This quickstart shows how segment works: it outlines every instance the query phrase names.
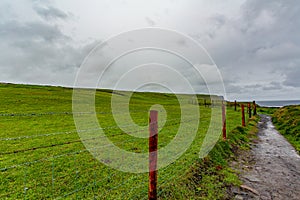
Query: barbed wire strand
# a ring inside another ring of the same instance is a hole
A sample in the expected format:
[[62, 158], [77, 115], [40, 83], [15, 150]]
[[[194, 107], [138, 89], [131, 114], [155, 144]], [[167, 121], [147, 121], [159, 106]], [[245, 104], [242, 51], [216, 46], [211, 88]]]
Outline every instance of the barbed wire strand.
[[[94, 182], [92, 184], [88, 184], [80, 188], [79, 189], [77, 181], [78, 179], [78, 173], [79, 175], [78, 165], [76, 161], [76, 156], [74, 156], [75, 170], [76, 177], [75, 175], [75, 177], [76, 189], [71, 192], [68, 193], [62, 196], [62, 198], [69, 196], [75, 193], [77, 199], [77, 194], [78, 192], [83, 190], [91, 186], [95, 186], [98, 183], [100, 183], [104, 180], [96, 182], [94, 178]], [[120, 187], [126, 183], [134, 179], [134, 174], [131, 178], [124, 181], [116, 186], [113, 187], [106, 191], [108, 192], [104, 193], [107, 194], [109, 191], [114, 190]], [[181, 163], [179, 164], [184, 166], [184, 165], [190, 161], [188, 160], [187, 160], [183, 163]], [[171, 165], [167, 166], [168, 167], [163, 169], [165, 170], [164, 171], [168, 168], [172, 167], [173, 167], [172, 163]], [[109, 178], [115, 175], [116, 173], [112, 174], [111, 173], [109, 177], [106, 178]], [[162, 182], [167, 179], [159, 179], [159, 182]], [[28, 191], [27, 190], [26, 186], [25, 186], [24, 187], [24, 192]], [[137, 186], [139, 187], [132, 188], [130, 191], [137, 188], [141, 187], [143, 186]], [[169, 175], [171, 174], [164, 175], [168, 177], [171, 176]], [[61, 178], [66, 177], [64, 176], [62, 177], [58, 177], [56, 178]], [[85, 170], [83, 171], [79, 171], [81, 172], [87, 171], [89, 170]], [[54, 178], [53, 177], [52, 182], [54, 182]], [[25, 182], [24, 180], [24, 186], [25, 184]], [[54, 165], [53, 163], [52, 166]], [[95, 174], [95, 169], [94, 172]], [[67, 176], [69, 175], [65, 175]], [[23, 179], [25, 180], [27, 179]]]
[[0, 171], [7, 171], [7, 170], [19, 167], [26, 165], [30, 165], [45, 161], [47, 161], [52, 158], [56, 159], [64, 156], [69, 156], [77, 154], [84, 152], [87, 152], [91, 150], [100, 149], [104, 147], [113, 146], [116, 144], [120, 144], [135, 140], [137, 138], [133, 138], [121, 142], [117, 142], [112, 144], [109, 144], [93, 148], [88, 149], [84, 149], [77, 151], [64, 154], [62, 154], [55, 156], [51, 156], [44, 158], [43, 158], [29, 162], [25, 162], [20, 164], [14, 165], [7, 167], [1, 168]]
[[[98, 114], [103, 114], [101, 115], [110, 114], [124, 114], [124, 112], [74, 112], [66, 111], [64, 112], [53, 112], [35, 113], [36, 112], [32, 113], [0, 113], [0, 117], [14, 117], [31, 116], [39, 116], [56, 115], [81, 115]], [[149, 112], [148, 110], [130, 110], [130, 113], [144, 113]]]
[[[71, 115], [78, 114], [76, 115], [93, 114], [122, 114], [125, 112], [108, 112], [104, 111], [96, 112], [79, 112], [65, 111], [61, 112], [51, 111], [47, 112], [39, 113], [35, 111], [34, 112], [28, 113], [0, 113], [0, 117], [3, 116], [3, 117], [8, 116], [35, 116], [52, 115]], [[149, 112], [149, 110], [138, 110], [132, 109], [134, 110], [130, 110], [130, 113], [140, 113]], [[122, 105], [128, 105], [128, 103], [121, 103], [116, 105]], [[188, 103], [184, 105], [192, 105]], [[202, 105], [197, 105], [200, 106], [204, 106]], [[159, 112], [162, 112], [160, 109]]]
[[[59, 158], [65, 156], [70, 156], [72, 155], [81, 153], [90, 151], [91, 150], [98, 149], [96, 148], [101, 148], [101, 146], [99, 147], [94, 148], [87, 150], [89, 149], [83, 149], [76, 151], [67, 153], [54, 156], [51, 156], [47, 157], [32, 161], [28, 162], [25, 162], [20, 164], [12, 165], [8, 167], [6, 167], [0, 168], [0, 171], [7, 171], [7, 170], [23, 166], [24, 165], [30, 165], [35, 164], [37, 163], [46, 161], [52, 158], [54, 159]], [[118, 144], [125, 143], [126, 141], [125, 142], [117, 143], [114, 144]], [[107, 145], [102, 146], [105, 147], [107, 147]], [[143, 130], [140, 132], [145, 131], [147, 130]], [[174, 126], [178, 124], [173, 124]], [[136, 138], [131, 139], [133, 140]], [[111, 144], [110, 146], [112, 146]], [[52, 145], [51, 147], [53, 147]], [[171, 125], [170, 126], [171, 128]]]
[[[101, 130], [116, 129], [128, 127], [132, 127], [137, 125], [135, 124], [130, 124], [132, 125], [127, 124], [125, 125], [119, 125], [100, 128], [89, 129], [83, 130], [77, 130], [62, 132], [58, 132], [43, 134], [28, 135], [16, 137], [0, 138], [0, 141], [20, 140], [23, 139], [29, 139], [37, 137], [45, 137], [57, 135], [68, 134], [76, 133], [85, 132], [96, 130]], [[182, 118], [177, 118], [173, 119], [167, 120], [165, 122], [175, 121], [180, 119]], [[142, 126], [147, 126], [148, 124], [149, 123], [141, 125]]]
[[[76, 185], [77, 187], [74, 191], [70, 192], [63, 196], [62, 197], [70, 196], [71, 195], [75, 193], [83, 190], [88, 187], [97, 185], [96, 184], [96, 183], [100, 183], [105, 180], [99, 181], [95, 181], [95, 175], [94, 176], [94, 180], [92, 184], [88, 184], [82, 187], [83, 188], [78, 188], [78, 185]], [[123, 182], [109, 189], [108, 192], [112, 190], [116, 189], [135, 178], [136, 177], [131, 177], [131, 179], [123, 181]], [[79, 171], [77, 165], [76, 166], [76, 177], [75, 182], [78, 178], [78, 174], [84, 172], [90, 171], [90, 169], [82, 170]], [[114, 174], [111, 174], [107, 177], [106, 178], [108, 179], [116, 175], [116, 173], [112, 173]], [[180, 163], [180, 165], [184, 165], [190, 161], [188, 160], [187, 159], [184, 163]], [[57, 177], [57, 179], [60, 179], [70, 175], [66, 175], [64, 176]], [[168, 168], [173, 167], [173, 164], [171, 167], [170, 165], [166, 168], [163, 169], [166, 170]], [[137, 188], [142, 187], [142, 184], [141, 186], [133, 188], [130, 191]], [[159, 183], [160, 182], [166, 179], [159, 179]], [[77, 159], [74, 156], [74, 163], [76, 163], [75, 159]], [[171, 175], [169, 174], [164, 175], [168, 177]], [[95, 170], [94, 169], [94, 174], [95, 174]]]
[[[80, 143], [82, 142], [96, 139], [101, 138], [108, 137], [106, 136], [100, 136], [98, 137], [94, 137], [86, 139], [79, 139], [71, 141], [64, 142], [62, 143], [46, 145], [37, 147], [33, 147], [25, 149], [21, 149], [15, 150], [8, 152], [0, 152], [0, 155], [5, 155], [18, 153], [22, 152], [35, 151], [35, 150], [47, 148], [59, 146], [76, 143]], [[166, 125], [166, 127], [170, 127], [177, 124], [187, 123], [195, 120], [188, 120], [184, 122], [175, 123], [170, 125]], [[109, 136], [125, 135], [125, 133], [123, 132], [118, 133], [120, 134], [111, 135]], [[140, 132], [147, 131], [145, 130], [138, 130], [136, 132]], [[128, 134], [130, 134], [134, 133], [135, 131], [131, 131], [133, 132], [128, 132]]]
[[[52, 189], [54, 186], [54, 161], [55, 157], [53, 155], [52, 164]], [[26, 171], [23, 173], [25, 174], [24, 177], [24, 198], [26, 198], [27, 189], [26, 184]], [[117, 188], [121, 186], [123, 183], [124, 185], [124, 182], [120, 183], [122, 184], [117, 185], [117, 186], [110, 189], [109, 191], [115, 188]], [[75, 194], [76, 192], [76, 195], [79, 190], [79, 189], [83, 189], [82, 188], [78, 188], [78, 184], [76, 187]], [[76, 180], [78, 177], [78, 171], [76, 167]], [[25, 166], [29, 165], [28, 161], [27, 163], [22, 163], [24, 164], [23, 165], [25, 164]], [[129, 180], [125, 181], [125, 183], [127, 182], [131, 180], [130, 178]], [[94, 187], [95, 185], [95, 180], [93, 183]], [[182, 118], [177, 118], [180, 119]], [[124, 143], [123, 141], [122, 143]], [[85, 186], [84, 188], [86, 188]]]
[[[78, 192], [83, 190], [90, 186], [91, 185], [95, 186], [97, 184], [95, 183], [100, 183], [100, 181], [96, 182], [96, 179], [94, 175], [94, 182], [91, 184], [86, 185], [83, 187], [79, 188], [77, 184], [76, 187], [77, 188], [73, 191], [68, 193], [61, 197], [63, 198], [71, 195], [75, 193], [77, 194]], [[131, 178], [124, 181], [116, 186], [109, 189], [106, 193], [106, 194], [110, 191], [120, 187], [122, 185], [123, 185], [128, 182], [134, 179], [134, 176], [131, 177]], [[26, 171], [24, 171], [24, 198], [26, 198], [27, 187], [26, 186], [26, 175], [27, 177]], [[161, 182], [160, 186], [165, 185], [166, 181], [166, 180], [170, 180], [176, 176], [178, 175], [174, 175], [174, 176], [168, 179], [167, 178], [163, 179], [159, 179], [159, 182]], [[76, 166], [76, 181], [78, 178], [78, 166]], [[186, 162], [180, 164], [180, 165], [184, 165], [186, 163], [190, 161], [188, 160], [184, 161]], [[131, 188], [130, 192], [131, 190], [138, 188], [143, 186], [139, 186], [134, 188]], [[77, 157], [74, 157], [74, 163], [76, 163], [77, 165], [76, 158]], [[172, 166], [172, 164], [167, 167], [168, 168]], [[169, 174], [167, 174], [166, 177], [169, 177]], [[54, 177], [53, 180], [51, 181], [54, 181]], [[54, 166], [54, 164], [51, 165]], [[163, 169], [166, 170], [166, 168]], [[94, 196], [95, 198], [95, 193]], [[23, 169], [25, 170], [25, 168]]]

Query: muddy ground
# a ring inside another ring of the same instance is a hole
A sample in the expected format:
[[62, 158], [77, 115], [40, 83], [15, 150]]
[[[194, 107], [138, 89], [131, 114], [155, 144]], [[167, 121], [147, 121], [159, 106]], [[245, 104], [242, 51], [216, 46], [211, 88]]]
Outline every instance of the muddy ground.
[[232, 163], [232, 167], [236, 169], [240, 172], [239, 176], [243, 183], [243, 185], [239, 188], [230, 188], [234, 199], [246, 200], [250, 199], [275, 200], [300, 200], [300, 157], [295, 150], [285, 138], [277, 132], [273, 125], [269, 116], [261, 115], [260, 121], [258, 124], [258, 139], [254, 139], [252, 142], [250, 151], [244, 151], [240, 153], [237, 161]]

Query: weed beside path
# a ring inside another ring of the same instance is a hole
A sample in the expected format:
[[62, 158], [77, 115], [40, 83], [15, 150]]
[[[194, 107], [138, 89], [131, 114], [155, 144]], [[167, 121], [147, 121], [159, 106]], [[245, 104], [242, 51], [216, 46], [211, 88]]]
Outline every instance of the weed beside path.
[[289, 142], [294, 146], [296, 150], [300, 153], [300, 106], [287, 106], [277, 109], [272, 116], [272, 120], [277, 129], [282, 135], [286, 137]]

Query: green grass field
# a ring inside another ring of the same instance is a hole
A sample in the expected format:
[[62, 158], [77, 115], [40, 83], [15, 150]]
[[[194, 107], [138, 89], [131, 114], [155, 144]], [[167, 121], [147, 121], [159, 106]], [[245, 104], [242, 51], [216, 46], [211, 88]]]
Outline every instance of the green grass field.
[[[148, 179], [148, 173], [125, 173], [108, 167], [95, 159], [85, 148], [76, 130], [72, 114], [80, 114], [72, 112], [72, 89], [59, 87], [4, 84], [0, 84], [0, 199], [147, 199]], [[223, 198], [226, 192], [225, 184], [237, 184], [237, 178], [227, 166], [221, 155], [223, 150], [222, 145], [229, 149], [228, 145], [223, 142], [209, 155], [219, 167], [217, 171], [214, 165], [204, 169], [209, 173], [202, 174], [200, 179], [194, 184], [192, 180], [207, 160], [199, 158], [199, 151], [209, 125], [212, 109], [220, 110], [220, 106], [206, 107], [202, 104], [208, 97], [204, 95], [198, 95], [199, 107], [186, 100], [185, 106], [190, 109], [200, 109], [200, 124], [196, 128], [197, 134], [191, 145], [183, 155], [170, 165], [158, 171], [158, 194], [160, 199], [205, 199], [210, 197]], [[159, 133], [159, 148], [163, 148], [170, 143], [175, 136], [180, 124], [180, 105], [174, 94], [148, 93], [134, 93], [130, 100], [131, 117], [136, 124], [147, 126], [149, 111], [152, 105], [159, 104], [163, 106], [167, 114], [166, 122]], [[129, 151], [139, 153], [148, 151], [148, 139], [136, 138], [124, 133], [118, 126], [114, 120], [113, 115], [122, 115], [122, 112], [112, 114], [110, 104], [112, 93], [108, 90], [98, 90], [95, 96], [96, 113], [100, 124], [108, 138], [121, 148]], [[229, 133], [241, 124], [240, 112], [234, 111], [233, 107], [227, 107], [227, 129]], [[148, 128], [131, 131], [147, 134]], [[188, 121], [184, 131], [191, 131]]]

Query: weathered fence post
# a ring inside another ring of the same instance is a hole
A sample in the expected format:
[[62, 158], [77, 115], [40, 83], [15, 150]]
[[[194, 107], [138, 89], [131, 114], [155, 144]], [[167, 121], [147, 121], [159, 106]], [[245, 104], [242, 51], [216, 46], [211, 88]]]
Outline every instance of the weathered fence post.
[[238, 109], [236, 108], [237, 106], [237, 103], [235, 99], [234, 106], [235, 111]]
[[248, 108], [249, 116], [249, 120], [252, 116], [252, 113], [250, 112], [252, 112], [250, 103], [248, 103]]
[[245, 127], [245, 117], [244, 104], [241, 105], [242, 113], [242, 126]]
[[253, 102], [253, 115], [257, 115], [256, 106], [256, 102], [254, 100]]
[[223, 135], [223, 139], [226, 140], [226, 113], [224, 101], [222, 101], [222, 124], [223, 126], [222, 131]]
[[150, 111], [149, 122], [149, 170], [149, 180], [148, 195], [148, 199], [151, 200], [156, 200], [157, 198], [157, 155], [158, 135], [158, 126], [157, 121], [158, 115], [158, 111], [152, 110]]

